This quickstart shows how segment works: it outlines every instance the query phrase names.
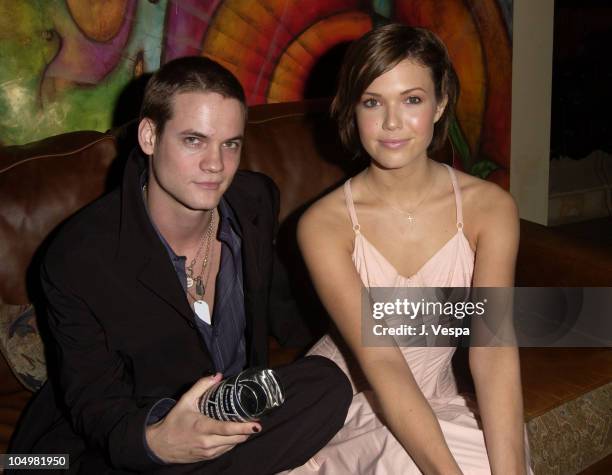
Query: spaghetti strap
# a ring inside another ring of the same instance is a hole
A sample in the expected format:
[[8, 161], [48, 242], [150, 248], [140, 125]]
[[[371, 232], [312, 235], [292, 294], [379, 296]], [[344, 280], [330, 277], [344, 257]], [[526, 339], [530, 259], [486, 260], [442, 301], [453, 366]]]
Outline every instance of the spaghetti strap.
[[443, 165], [447, 168], [450, 175], [455, 197], [456, 211], [456, 224], [458, 229], [462, 231], [463, 227], [462, 199], [460, 188], [454, 170], [451, 166], [445, 164]]
[[352, 225], [353, 231], [354, 229], [355, 234], [360, 234], [360, 225], [359, 225], [356, 213], [352, 196], [351, 186], [350, 185], [351, 179], [348, 179], [344, 185], [344, 192], [346, 204], [348, 210]]

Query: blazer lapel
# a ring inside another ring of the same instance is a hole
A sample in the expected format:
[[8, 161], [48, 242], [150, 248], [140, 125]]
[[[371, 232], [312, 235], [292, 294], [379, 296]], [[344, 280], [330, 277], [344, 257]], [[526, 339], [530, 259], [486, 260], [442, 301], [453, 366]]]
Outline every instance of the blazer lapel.
[[138, 273], [138, 280], [154, 294], [171, 306], [184, 318], [193, 326], [194, 322], [193, 312], [189, 306], [185, 293], [167, 256], [166, 250], [162, 249], [166, 255], [161, 255], [160, 259], [160, 252], [152, 254], [150, 259], [143, 266]]
[[145, 207], [140, 186], [140, 177], [145, 168], [146, 163], [140, 153], [134, 151], [127, 161], [121, 192], [121, 220], [119, 242], [117, 253], [118, 264], [123, 267], [155, 295], [171, 306], [193, 326], [193, 313], [190, 308], [187, 299], [165, 248], [152, 224]]
[[246, 353], [249, 364], [253, 363], [255, 353], [261, 352], [261, 345], [265, 345], [265, 340], [260, 342], [261, 321], [265, 321], [265, 315], [261, 312], [265, 312], [259, 303], [260, 292], [256, 291], [261, 287], [260, 265], [261, 253], [261, 234], [258, 228], [260, 208], [260, 198], [249, 189], [247, 180], [237, 174], [232, 185], [225, 194], [225, 198], [234, 211], [241, 229], [242, 262], [244, 283], [245, 307], [246, 328], [245, 333]]
[[260, 272], [260, 256], [261, 238], [258, 230], [259, 212], [259, 201], [258, 197], [253, 195], [243, 183], [240, 176], [236, 176], [232, 185], [225, 194], [225, 198], [233, 210], [240, 225], [242, 236], [242, 249], [244, 282], [245, 292], [258, 287]]

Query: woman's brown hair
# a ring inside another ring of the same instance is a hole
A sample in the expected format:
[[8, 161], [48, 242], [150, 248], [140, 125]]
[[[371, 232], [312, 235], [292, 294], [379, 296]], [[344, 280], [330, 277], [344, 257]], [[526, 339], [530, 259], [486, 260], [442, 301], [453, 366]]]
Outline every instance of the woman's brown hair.
[[447, 102], [444, 112], [434, 127], [433, 137], [427, 152], [432, 153], [441, 148], [446, 140], [450, 124], [453, 119], [455, 106], [459, 92], [459, 82], [445, 46], [439, 38], [432, 32], [423, 28], [412, 27], [395, 23], [380, 27], [369, 32], [354, 42], [348, 50], [341, 66], [337, 93], [332, 103], [331, 112], [338, 124], [340, 137], [344, 146], [357, 155], [365, 154], [359, 136], [355, 116], [355, 108], [367, 87], [378, 77], [390, 70], [403, 60], [408, 59], [428, 68], [431, 72], [437, 101], [441, 102], [446, 98]]

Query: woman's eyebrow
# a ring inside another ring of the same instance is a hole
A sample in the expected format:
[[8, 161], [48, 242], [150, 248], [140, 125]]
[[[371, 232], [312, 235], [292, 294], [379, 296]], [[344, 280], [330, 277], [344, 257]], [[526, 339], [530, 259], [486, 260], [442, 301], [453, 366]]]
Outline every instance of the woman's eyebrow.
[[[407, 89], [406, 90], [401, 92], [400, 95], [403, 95], [419, 90], [423, 92], [427, 91], [423, 88], [419, 86]], [[364, 91], [363, 95], [368, 95], [376, 97], [382, 97], [382, 95], [378, 93], [369, 91], [365, 90], [367, 91]]]
[[401, 93], [401, 95], [403, 95], [419, 90], [423, 92], [425, 92], [427, 91], [423, 88], [419, 86], [412, 88], [406, 90]]

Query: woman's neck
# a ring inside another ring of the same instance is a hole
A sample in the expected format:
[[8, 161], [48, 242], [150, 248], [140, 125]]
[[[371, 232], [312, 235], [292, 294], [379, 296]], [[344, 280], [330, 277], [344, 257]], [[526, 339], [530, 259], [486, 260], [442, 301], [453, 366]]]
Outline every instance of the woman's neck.
[[398, 169], [383, 169], [373, 163], [367, 168], [364, 179], [374, 195], [380, 196], [386, 202], [391, 205], [404, 208], [406, 204], [413, 205], [419, 202], [430, 190], [433, 184], [438, 168], [438, 164], [431, 159], [427, 159], [414, 164]]

